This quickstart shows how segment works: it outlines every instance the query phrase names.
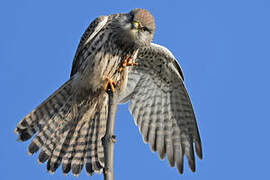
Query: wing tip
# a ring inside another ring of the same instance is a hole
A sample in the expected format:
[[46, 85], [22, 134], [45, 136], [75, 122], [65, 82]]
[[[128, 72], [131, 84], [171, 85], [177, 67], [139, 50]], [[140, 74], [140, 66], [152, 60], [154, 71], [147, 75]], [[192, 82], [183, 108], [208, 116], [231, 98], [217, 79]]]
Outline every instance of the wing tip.
[[28, 155], [32, 155], [38, 151], [40, 147], [34, 142], [31, 142], [29, 146], [28, 147], [27, 151]]
[[200, 140], [199, 142], [196, 142], [195, 145], [195, 149], [196, 153], [200, 160], [201, 159], [202, 160], [203, 159], [202, 148]]
[[177, 169], [180, 174], [183, 174], [184, 171], [183, 162], [182, 163], [181, 161], [177, 163]]
[[194, 157], [192, 158], [193, 157], [189, 158], [188, 159], [189, 168], [190, 168], [192, 172], [195, 172], [196, 170], [195, 160]]
[[48, 170], [47, 171], [52, 175], [56, 172], [50, 169]]
[[93, 167], [91, 163], [86, 163], [85, 166], [86, 171], [89, 176], [93, 176], [94, 172]]
[[13, 134], [18, 134], [18, 128], [16, 127], [13, 132], [15, 133]]
[[174, 157], [172, 156], [168, 156], [168, 155], [167, 153], [167, 158], [169, 162], [170, 167], [174, 167], [175, 165]]
[[34, 154], [30, 152], [28, 148], [27, 153], [27, 154], [31, 156], [32, 155]]
[[15, 127], [14, 133], [17, 134], [18, 134], [18, 136], [17, 141], [19, 142], [23, 142], [29, 140], [32, 136], [33, 134], [31, 132], [30, 133], [28, 129], [21, 129], [17, 127], [16, 129]]
[[43, 163], [39, 160], [39, 159], [38, 157], [37, 162], [39, 165]]
[[41, 152], [39, 154], [38, 158], [38, 162], [41, 164], [48, 160], [49, 159], [49, 155], [43, 150], [41, 150]]
[[80, 174], [83, 168], [83, 164], [71, 164], [71, 169], [73, 176], [78, 177]]
[[71, 166], [71, 164], [69, 163], [62, 163], [62, 170], [63, 174], [67, 174], [66, 175], [70, 172]]
[[78, 178], [77, 177], [81, 174], [79, 173], [72, 173], [74, 177]]
[[89, 176], [93, 176], [94, 174], [94, 172], [90, 172], [86, 171], [87, 175]]

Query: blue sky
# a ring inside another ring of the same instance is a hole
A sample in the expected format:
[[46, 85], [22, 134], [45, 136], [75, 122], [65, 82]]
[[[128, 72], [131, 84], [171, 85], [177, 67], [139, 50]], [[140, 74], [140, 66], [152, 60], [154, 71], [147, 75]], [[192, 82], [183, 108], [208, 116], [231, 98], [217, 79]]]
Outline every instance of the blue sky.
[[[156, 21], [156, 30], [154, 42], [168, 47], [173, 53], [181, 65], [185, 75], [185, 82], [193, 102], [202, 139], [204, 159], [196, 161], [197, 167], [196, 173], [192, 173], [185, 162], [184, 175], [179, 175], [176, 168], [170, 168], [167, 160], [160, 161], [156, 153], [151, 153], [149, 146], [144, 144], [137, 128], [127, 109], [127, 105], [120, 106], [117, 116], [115, 133], [117, 137], [117, 142], [115, 146], [115, 179], [166, 179], [170, 180], [179, 179], [265, 179], [269, 178], [269, 129], [270, 123], [269, 113], [270, 87], [269, 83], [270, 49], [270, 2], [266, 0], [236, 0], [217, 1], [213, 0], [171, 1], [148, 1], [144, 0], [122, 1], [111, 1], [99, 0], [94, 2], [85, 0], [69, 1], [42, 1], [30, 0], [18, 1], [0, 1], [0, 68], [0, 100], [1, 117], [0, 136], [2, 145], [0, 149], [0, 179], [4, 180], [23, 179], [36, 179], [43, 180], [64, 179], [60, 169], [53, 176], [46, 172], [45, 165], [38, 165], [36, 160], [37, 156], [28, 156], [26, 152], [28, 143], [18, 143], [13, 131], [17, 123], [21, 119], [68, 79], [74, 54], [81, 36], [88, 24], [96, 17], [119, 12], [127, 12], [136, 7], [148, 8], [154, 16]], [[82, 179], [90, 179], [84, 171], [78, 178]], [[91, 179], [103, 179], [103, 175], [94, 175]], [[68, 175], [65, 179], [75, 179], [72, 175]]]

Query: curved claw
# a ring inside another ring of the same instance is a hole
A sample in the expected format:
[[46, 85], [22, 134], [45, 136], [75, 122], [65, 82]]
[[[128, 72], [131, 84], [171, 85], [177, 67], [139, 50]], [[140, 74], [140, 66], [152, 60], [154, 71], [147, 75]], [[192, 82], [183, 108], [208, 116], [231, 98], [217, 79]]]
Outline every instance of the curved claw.
[[122, 72], [123, 71], [125, 67], [130, 66], [136, 66], [139, 64], [136, 62], [132, 62], [132, 60], [133, 58], [128, 56], [127, 54], [123, 63], [119, 69], [119, 72]]
[[106, 91], [110, 88], [113, 93], [115, 90], [116, 82], [111, 79], [108, 77], [106, 77], [106, 81], [107, 80], [105, 85], [104, 88], [105, 92]]

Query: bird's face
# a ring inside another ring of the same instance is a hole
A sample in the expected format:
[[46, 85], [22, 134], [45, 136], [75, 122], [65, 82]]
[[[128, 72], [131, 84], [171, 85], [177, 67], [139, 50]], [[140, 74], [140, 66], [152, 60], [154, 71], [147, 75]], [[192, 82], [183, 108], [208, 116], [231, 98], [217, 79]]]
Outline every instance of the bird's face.
[[118, 23], [118, 43], [122, 46], [134, 47], [136, 49], [146, 46], [149, 46], [153, 39], [154, 32], [155, 28], [155, 24], [154, 19], [150, 12], [144, 9], [135, 9], [130, 12], [120, 17]]

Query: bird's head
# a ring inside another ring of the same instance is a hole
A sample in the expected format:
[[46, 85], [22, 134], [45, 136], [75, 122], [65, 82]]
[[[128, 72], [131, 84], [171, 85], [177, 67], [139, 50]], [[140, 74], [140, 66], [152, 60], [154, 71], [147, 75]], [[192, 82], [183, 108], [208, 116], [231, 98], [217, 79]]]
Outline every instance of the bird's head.
[[118, 31], [118, 43], [122, 46], [132, 46], [137, 49], [145, 46], [149, 46], [152, 42], [155, 29], [155, 22], [153, 17], [149, 11], [145, 9], [135, 9], [124, 15], [119, 17], [117, 25]]

